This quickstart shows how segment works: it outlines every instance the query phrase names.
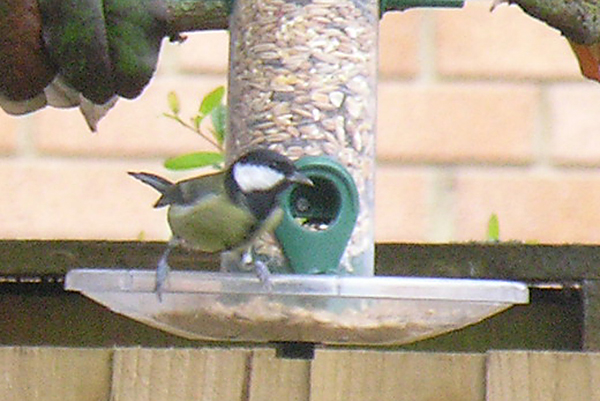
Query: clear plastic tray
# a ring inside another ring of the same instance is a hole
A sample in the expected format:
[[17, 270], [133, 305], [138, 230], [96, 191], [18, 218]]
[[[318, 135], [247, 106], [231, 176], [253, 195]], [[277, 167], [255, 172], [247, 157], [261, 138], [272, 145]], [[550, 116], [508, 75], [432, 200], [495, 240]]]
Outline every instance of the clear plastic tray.
[[68, 272], [65, 285], [67, 290], [77, 291], [116, 312], [168, 332], [191, 339], [262, 342], [279, 341], [299, 341], [329, 344], [404, 344], [461, 328], [480, 321], [513, 305], [528, 302], [528, 287], [522, 283], [488, 280], [387, 277], [271, 275], [271, 289], [265, 288], [254, 275], [174, 271], [169, 275], [168, 288], [160, 302], [154, 291], [155, 271], [80, 269]]

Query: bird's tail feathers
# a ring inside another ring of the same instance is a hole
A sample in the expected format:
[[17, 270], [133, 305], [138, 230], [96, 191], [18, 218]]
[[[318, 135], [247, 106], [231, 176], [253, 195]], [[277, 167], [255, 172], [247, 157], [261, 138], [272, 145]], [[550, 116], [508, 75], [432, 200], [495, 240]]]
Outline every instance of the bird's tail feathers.
[[152, 187], [162, 194], [153, 207], [160, 207], [165, 206], [168, 204], [165, 197], [174, 184], [168, 180], [157, 175], [149, 173], [141, 172], [128, 172], [129, 175]]

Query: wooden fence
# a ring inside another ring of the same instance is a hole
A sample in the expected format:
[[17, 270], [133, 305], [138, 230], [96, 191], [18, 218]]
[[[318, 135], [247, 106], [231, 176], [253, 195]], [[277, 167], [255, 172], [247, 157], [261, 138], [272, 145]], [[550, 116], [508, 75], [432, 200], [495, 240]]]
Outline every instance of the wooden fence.
[[371, 350], [318, 349], [313, 360], [279, 359], [271, 348], [221, 348], [177, 349], [124, 348], [104, 349], [34, 347], [0, 347], [0, 401], [185, 401], [264, 401], [389, 401], [589, 401], [600, 400], [600, 354], [569, 352], [494, 351], [483, 354], [463, 353], [429, 353]]

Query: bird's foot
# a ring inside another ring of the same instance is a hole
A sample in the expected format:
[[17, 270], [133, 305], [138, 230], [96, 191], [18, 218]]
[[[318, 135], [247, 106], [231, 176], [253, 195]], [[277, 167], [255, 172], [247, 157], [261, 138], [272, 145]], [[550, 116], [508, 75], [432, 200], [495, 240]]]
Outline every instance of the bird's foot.
[[160, 302], [162, 302], [162, 298], [168, 278], [170, 270], [170, 267], [168, 263], [168, 257], [173, 247], [168, 246], [161, 257], [158, 263], [156, 273], [156, 277], [155, 292]]
[[271, 275], [270, 271], [265, 263], [259, 260], [254, 257], [251, 250], [249, 250], [243, 254], [241, 260], [244, 266], [252, 267], [257, 277], [260, 281], [265, 289], [268, 291], [272, 291], [272, 283], [270, 279]]
[[254, 263], [254, 270], [256, 275], [264, 287], [267, 291], [271, 291], [273, 287], [271, 279], [271, 275], [269, 270], [265, 263], [261, 261], [257, 260]]

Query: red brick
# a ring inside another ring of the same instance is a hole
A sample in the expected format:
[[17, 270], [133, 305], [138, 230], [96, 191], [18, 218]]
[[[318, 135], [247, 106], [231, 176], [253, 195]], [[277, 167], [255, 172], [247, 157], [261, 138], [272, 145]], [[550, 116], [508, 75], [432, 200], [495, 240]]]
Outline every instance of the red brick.
[[377, 169], [375, 205], [376, 215], [375, 235], [377, 242], [422, 241], [427, 240], [428, 207], [429, 189], [431, 178], [429, 173], [422, 169], [412, 169], [384, 166]]
[[59, 161], [38, 160], [29, 162], [9, 161], [0, 161], [0, 192], [11, 195], [0, 197], [0, 238], [83, 239], [135, 239], [143, 232], [147, 239], [167, 239], [169, 235], [164, 210], [153, 209], [152, 205], [156, 198], [155, 192], [127, 175], [126, 171], [140, 169], [161, 172], [157, 165], [144, 163]]
[[385, 13], [383, 18], [380, 23], [379, 40], [379, 71], [382, 76], [413, 76], [418, 73], [420, 65], [419, 54], [420, 32], [423, 16], [422, 11], [412, 10], [404, 12], [391, 12]]
[[178, 62], [179, 64], [179, 59], [178, 55], [179, 49], [179, 43], [173, 43], [166, 39], [164, 39], [162, 43], [159, 55], [159, 59], [154, 73], [154, 77], [158, 76], [174, 74], [178, 73], [179, 69]]
[[178, 61], [181, 70], [187, 72], [193, 72], [216, 73], [223, 74], [227, 72], [228, 67], [229, 45], [229, 35], [227, 30], [220, 30], [218, 31], [210, 31], [198, 32], [186, 34], [187, 38], [184, 42], [176, 46], [174, 55]]
[[444, 10], [437, 12], [437, 29], [436, 42], [440, 75], [506, 78], [533, 78], [538, 79], [575, 78], [580, 77], [578, 65], [567, 42], [558, 31], [529, 16], [517, 7], [499, 6], [493, 13], [489, 12], [491, 2], [469, 2], [463, 9], [450, 11]]
[[473, 170], [466, 170], [459, 174], [455, 184], [456, 198], [456, 224], [455, 231], [457, 240], [485, 240], [488, 219], [493, 212], [499, 216], [501, 240], [536, 241], [543, 243], [598, 243], [600, 239], [600, 215], [597, 210], [600, 203], [600, 172], [542, 173], [525, 173], [518, 171], [500, 171], [480, 172]]
[[0, 152], [5, 154], [12, 153], [16, 150], [17, 144], [17, 128], [19, 121], [22, 117], [11, 116], [7, 114], [0, 110]]
[[121, 156], [165, 156], [212, 148], [197, 135], [161, 114], [168, 111], [167, 94], [173, 90], [179, 95], [182, 105], [182, 117], [187, 120], [197, 109], [203, 96], [218, 86], [225, 83], [225, 77], [169, 77], [161, 76], [153, 80], [141, 97], [133, 101], [121, 99], [100, 123], [96, 136], [90, 133], [79, 111], [50, 109], [40, 112], [37, 116], [37, 136], [36, 145], [42, 153], [60, 155]]
[[552, 86], [548, 93], [550, 116], [549, 126], [551, 131], [551, 154], [554, 161], [560, 164], [581, 165], [600, 165], [600, 112], [600, 86], [596, 83], [589, 82], [578, 84], [567, 84]]
[[382, 82], [379, 87], [378, 144], [378, 156], [385, 159], [401, 159], [410, 161], [444, 163], [481, 162], [500, 163], [526, 163], [531, 161], [534, 149], [532, 139], [536, 129], [538, 92], [532, 85], [486, 84], [444, 84], [427, 87], [387, 82]]

